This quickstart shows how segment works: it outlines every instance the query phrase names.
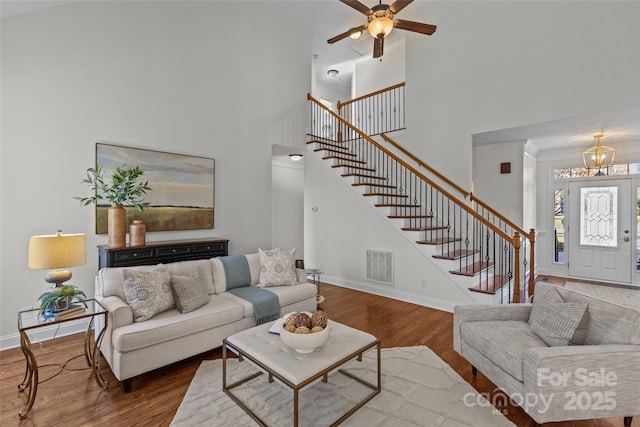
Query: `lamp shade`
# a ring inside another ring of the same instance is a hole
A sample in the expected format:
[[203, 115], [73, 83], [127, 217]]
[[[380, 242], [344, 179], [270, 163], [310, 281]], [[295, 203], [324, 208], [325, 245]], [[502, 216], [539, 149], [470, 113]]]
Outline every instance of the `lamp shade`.
[[32, 269], [57, 269], [82, 265], [86, 263], [86, 234], [63, 234], [60, 229], [56, 235], [45, 235], [33, 236], [30, 238], [29, 247], [28, 266]]

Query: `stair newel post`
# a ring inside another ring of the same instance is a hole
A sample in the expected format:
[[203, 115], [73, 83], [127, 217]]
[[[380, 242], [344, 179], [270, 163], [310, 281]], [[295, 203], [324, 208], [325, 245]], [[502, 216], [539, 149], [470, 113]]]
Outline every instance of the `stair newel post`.
[[514, 280], [513, 303], [520, 303], [520, 250], [521, 244], [520, 237], [520, 233], [516, 231], [514, 235], [512, 243], [514, 248]]
[[532, 297], [534, 293], [535, 284], [534, 275], [535, 264], [534, 260], [535, 250], [535, 229], [531, 228], [529, 234], [528, 239], [530, 243], [530, 265], [529, 269], [528, 292], [528, 296]]

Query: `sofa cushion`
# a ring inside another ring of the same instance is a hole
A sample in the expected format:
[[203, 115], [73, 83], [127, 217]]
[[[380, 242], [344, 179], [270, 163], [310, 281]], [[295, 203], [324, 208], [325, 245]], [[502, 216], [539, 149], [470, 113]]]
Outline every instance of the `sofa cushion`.
[[[156, 265], [144, 265], [146, 266], [125, 267], [103, 268], [98, 272], [99, 282], [102, 289], [101, 293], [104, 297], [113, 296], [117, 296], [125, 300], [123, 285], [123, 269], [142, 271], [151, 271], [157, 267]], [[197, 269], [200, 277], [206, 287], [209, 294], [215, 294], [213, 275], [209, 260], [191, 260], [172, 263], [168, 263], [163, 265], [170, 274], [181, 275], [187, 275], [195, 269]]]
[[620, 305], [591, 296], [586, 295], [566, 289], [559, 288], [558, 291], [566, 302], [581, 302], [588, 303], [587, 316], [589, 317], [584, 344], [588, 345], [611, 344], [640, 344], [640, 312], [632, 308]]
[[293, 251], [283, 251], [279, 249], [264, 250], [259, 249], [261, 268], [260, 277], [258, 286], [262, 287], [283, 286], [290, 286], [298, 283], [296, 272], [294, 266]]
[[546, 343], [532, 331], [528, 323], [523, 321], [493, 320], [489, 321], [464, 322], [460, 330], [463, 345], [470, 345], [478, 352], [499, 366], [519, 381], [523, 381], [523, 365], [525, 352], [530, 348], [539, 347], [548, 347]]
[[[176, 308], [158, 314], [149, 320], [139, 323], [135, 323], [116, 329], [113, 333], [113, 343], [115, 350], [124, 353], [152, 346], [163, 342], [167, 342], [188, 335], [211, 329], [212, 325], [220, 326], [241, 320], [244, 316], [242, 307], [226, 298], [216, 295], [211, 295], [207, 304], [191, 312], [181, 314]], [[212, 348], [223, 344], [219, 343], [212, 343]]]
[[123, 285], [126, 303], [133, 309], [134, 322], [141, 322], [149, 319], [155, 315], [171, 308], [175, 306], [170, 283], [170, 276], [165, 268], [160, 267], [152, 271], [141, 271], [126, 269], [122, 270], [124, 279]]
[[[312, 284], [306, 283], [302, 283], [294, 286], [271, 287], [267, 289], [277, 295], [281, 309], [280, 315], [286, 314], [282, 312], [282, 307], [302, 301], [315, 296], [316, 292], [316, 287]], [[253, 308], [251, 303], [239, 297], [228, 292], [226, 292], [220, 295], [242, 306], [244, 313], [244, 317], [254, 317]]]
[[544, 301], [534, 301], [534, 307], [537, 305], [539, 309], [535, 311], [535, 317], [532, 315], [531, 327], [532, 331], [542, 338], [549, 346], [561, 346], [568, 345], [572, 339], [578, 326], [583, 318], [585, 314], [588, 304], [584, 302], [566, 302]]
[[190, 312], [206, 304], [209, 300], [209, 296], [205, 287], [200, 278], [197, 270], [196, 270], [187, 276], [177, 275], [171, 275], [171, 285], [174, 297], [176, 308], [182, 313]]
[[260, 257], [258, 253], [249, 254], [245, 255], [250, 269], [251, 281], [250, 286], [256, 286], [259, 282], [261, 267], [260, 261]]
[[205, 287], [208, 294], [214, 294], [215, 291], [213, 275], [210, 262], [207, 258], [203, 260], [198, 260], [184, 261], [164, 264], [171, 275], [177, 275], [186, 276], [190, 274], [195, 270], [198, 270], [198, 275]]

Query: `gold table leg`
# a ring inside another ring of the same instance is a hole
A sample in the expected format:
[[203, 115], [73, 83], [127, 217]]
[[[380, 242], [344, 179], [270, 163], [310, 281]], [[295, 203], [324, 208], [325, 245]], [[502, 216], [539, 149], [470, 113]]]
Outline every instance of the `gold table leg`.
[[31, 343], [25, 331], [20, 331], [20, 339], [21, 349], [25, 357], [26, 365], [24, 378], [22, 382], [18, 387], [19, 392], [23, 392], [28, 389], [28, 398], [25, 407], [20, 411], [19, 415], [20, 419], [24, 419], [33, 407], [37, 391], [38, 381], [38, 368], [36, 359], [31, 348]]

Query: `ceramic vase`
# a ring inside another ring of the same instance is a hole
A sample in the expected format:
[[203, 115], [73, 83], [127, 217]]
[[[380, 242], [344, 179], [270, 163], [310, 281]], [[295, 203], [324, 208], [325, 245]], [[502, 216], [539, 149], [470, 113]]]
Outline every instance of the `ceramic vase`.
[[130, 226], [129, 237], [129, 246], [144, 246], [146, 242], [146, 227], [142, 220], [136, 219], [132, 221]]
[[113, 248], [120, 248], [126, 246], [126, 212], [122, 205], [118, 204], [110, 207], [108, 210], [108, 247]]

